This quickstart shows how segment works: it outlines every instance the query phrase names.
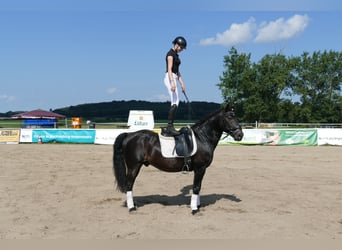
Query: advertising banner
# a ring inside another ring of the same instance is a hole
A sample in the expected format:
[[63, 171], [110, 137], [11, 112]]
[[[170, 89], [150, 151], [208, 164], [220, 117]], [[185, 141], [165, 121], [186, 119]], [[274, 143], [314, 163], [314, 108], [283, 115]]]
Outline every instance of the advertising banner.
[[[342, 146], [342, 129], [243, 129], [244, 135], [242, 141], [237, 142], [230, 136], [225, 133], [224, 132], [219, 142], [220, 145], [230, 144], [253, 145], [306, 145], [310, 146], [319, 145], [325, 145]], [[0, 129], [0, 144], [35, 143], [39, 140], [43, 142], [80, 143], [110, 144], [113, 145], [117, 136], [124, 132], [133, 132], [137, 129]], [[157, 129], [153, 132], [160, 133], [160, 129]]]
[[[117, 136], [121, 134], [126, 132], [128, 133], [138, 131], [135, 129], [96, 129], [95, 142], [95, 144], [106, 144], [113, 145]], [[160, 129], [153, 129], [153, 132], [158, 133], [160, 133]]]
[[72, 143], [94, 143], [95, 139], [95, 130], [81, 129], [47, 129], [45, 130], [35, 129], [33, 130], [32, 131], [32, 141], [33, 143], [37, 143], [40, 138], [43, 143], [48, 142]]
[[269, 138], [271, 139], [269, 144], [272, 145], [305, 145], [312, 146], [317, 145], [317, 129], [285, 129], [283, 130], [268, 130], [270, 134]]
[[137, 130], [144, 129], [152, 130], [154, 127], [154, 118], [153, 111], [147, 110], [130, 110], [128, 120], [127, 126], [131, 129]]
[[18, 129], [0, 129], [0, 143], [3, 144], [18, 144], [20, 139], [20, 130]]
[[236, 144], [251, 145], [255, 145], [266, 144], [272, 142], [272, 138], [269, 137], [273, 134], [270, 134], [267, 130], [261, 129], [245, 129], [243, 130], [244, 136], [241, 142], [234, 141], [234, 140], [231, 136], [227, 136], [227, 135], [228, 134], [224, 133], [223, 134], [220, 141], [219, 140], [219, 144]]
[[234, 139], [230, 136], [226, 137], [225, 132], [218, 144], [232, 144], [255, 145], [311, 145], [309, 146], [317, 145], [317, 129], [243, 129], [244, 135], [242, 141], [238, 142], [234, 141]]
[[117, 136], [122, 133], [124, 132], [128, 132], [128, 130], [126, 129], [96, 129], [95, 141], [95, 144], [109, 144], [113, 145]]
[[327, 145], [342, 146], [342, 129], [318, 129], [318, 145]]
[[23, 143], [32, 143], [32, 129], [21, 129], [20, 138], [20, 142]]

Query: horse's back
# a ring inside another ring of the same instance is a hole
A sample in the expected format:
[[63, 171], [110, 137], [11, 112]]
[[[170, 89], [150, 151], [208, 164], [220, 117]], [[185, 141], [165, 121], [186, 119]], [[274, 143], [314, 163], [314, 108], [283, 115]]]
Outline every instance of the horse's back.
[[146, 138], [150, 138], [157, 137], [158, 135], [157, 133], [151, 130], [143, 129], [145, 130], [140, 130], [128, 133], [130, 137], [134, 137], [141, 138], [139, 137]]
[[155, 145], [153, 144], [159, 143], [158, 139], [158, 135], [156, 132], [149, 130], [140, 130], [128, 133], [127, 132], [127, 136], [124, 142], [125, 145], [130, 146], [128, 145], [136, 147], [138, 146], [141, 147], [145, 147], [151, 144]]

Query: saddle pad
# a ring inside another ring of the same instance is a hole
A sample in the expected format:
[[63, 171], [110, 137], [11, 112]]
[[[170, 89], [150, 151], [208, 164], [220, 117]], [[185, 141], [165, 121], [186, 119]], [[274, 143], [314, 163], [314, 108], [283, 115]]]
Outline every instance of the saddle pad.
[[[180, 157], [184, 158], [184, 156], [181, 156], [177, 155], [175, 148], [175, 140], [173, 136], [164, 136], [159, 133], [158, 132], [161, 148], [161, 152], [163, 157], [168, 158]], [[191, 156], [195, 154], [197, 150], [197, 147], [196, 138], [194, 135], [194, 133], [192, 133], [193, 147], [193, 149], [190, 155]]]

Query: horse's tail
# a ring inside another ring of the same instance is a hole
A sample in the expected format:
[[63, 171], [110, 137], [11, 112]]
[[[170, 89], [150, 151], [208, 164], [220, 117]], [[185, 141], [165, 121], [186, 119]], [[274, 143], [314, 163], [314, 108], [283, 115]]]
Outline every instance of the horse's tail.
[[126, 137], [127, 137], [127, 133], [121, 133], [116, 139], [114, 144], [113, 165], [113, 169], [116, 180], [117, 188], [120, 191], [124, 193], [127, 191], [127, 184], [126, 167], [123, 150], [123, 142]]

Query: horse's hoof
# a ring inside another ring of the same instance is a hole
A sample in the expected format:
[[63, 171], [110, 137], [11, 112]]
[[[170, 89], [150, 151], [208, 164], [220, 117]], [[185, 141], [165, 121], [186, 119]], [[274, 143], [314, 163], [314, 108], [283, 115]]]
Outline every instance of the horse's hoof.
[[198, 213], [199, 211], [199, 209], [195, 209], [197, 210], [192, 210], [192, 215], [194, 215]]
[[133, 212], [137, 210], [136, 206], [135, 206], [131, 208], [130, 207], [128, 211], [131, 213], [132, 212]]

